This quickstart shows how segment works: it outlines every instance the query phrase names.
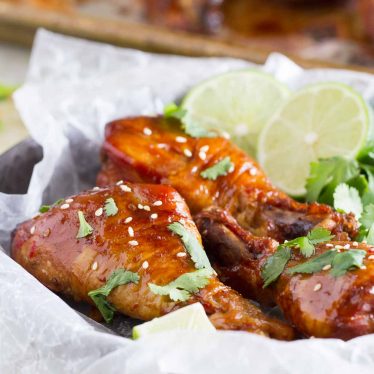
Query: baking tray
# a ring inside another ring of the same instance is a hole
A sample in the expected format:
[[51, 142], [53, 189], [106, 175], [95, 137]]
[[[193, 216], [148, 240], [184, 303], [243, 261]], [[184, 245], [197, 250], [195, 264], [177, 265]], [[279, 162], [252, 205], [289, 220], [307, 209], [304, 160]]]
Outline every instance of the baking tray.
[[[41, 10], [34, 7], [0, 1], [0, 39], [31, 46], [37, 28], [42, 27], [60, 33], [147, 51], [163, 53], [170, 53], [191, 56], [227, 56], [244, 59], [260, 64], [264, 63], [269, 54], [273, 51], [266, 48], [254, 47], [249, 43], [245, 45], [236, 38], [224, 39], [172, 30], [155, 25], [119, 18], [110, 19], [97, 15], [93, 16], [76, 12], [61, 12], [45, 9]], [[374, 68], [355, 65], [341, 64], [327, 62], [316, 59], [304, 59], [291, 54], [285, 54], [298, 64], [306, 68], [326, 67], [350, 69], [374, 74]]]
[[[0, 192], [10, 194], [25, 194], [28, 188], [34, 167], [43, 157], [43, 152], [42, 147], [29, 137], [0, 156]], [[106, 330], [125, 337], [131, 337], [132, 333], [132, 328], [136, 325], [142, 323], [142, 321], [130, 318], [118, 313], [116, 313], [111, 324], [102, 323], [101, 326]], [[93, 315], [98, 315], [95, 308], [84, 302], [77, 302], [63, 296], [59, 295], [64, 301], [79, 313], [83, 315], [92, 325], [98, 325], [89, 317]]]

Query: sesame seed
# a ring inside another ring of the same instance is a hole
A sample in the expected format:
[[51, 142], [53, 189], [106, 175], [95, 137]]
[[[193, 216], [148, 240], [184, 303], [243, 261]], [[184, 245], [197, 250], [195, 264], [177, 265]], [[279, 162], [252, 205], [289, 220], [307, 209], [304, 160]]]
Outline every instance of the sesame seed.
[[340, 245], [336, 245], [335, 248], [339, 250], [343, 249], [344, 247]]
[[144, 128], [143, 131], [144, 134], [148, 136], [152, 135], [152, 130], [148, 128]]
[[209, 145], [204, 145], [206, 146], [202, 146], [200, 149], [200, 153], [201, 152], [205, 153], [208, 152], [209, 148]]
[[148, 205], [144, 205], [143, 208], [145, 211], [150, 211], [150, 207]]
[[149, 265], [148, 261], [144, 261], [142, 265], [143, 269], [147, 269], [149, 266]]
[[187, 254], [184, 252], [179, 252], [178, 254], [177, 252], [177, 257], [185, 257]]
[[319, 291], [322, 287], [321, 283], [318, 283], [314, 286], [313, 291]]
[[175, 140], [177, 141], [175, 142], [182, 143], [186, 143], [187, 141], [187, 139], [186, 138], [181, 136], [177, 136]]
[[138, 209], [142, 210], [144, 208], [142, 204], [138, 203], [140, 204], [137, 205]]
[[100, 208], [95, 211], [95, 216], [99, 217], [100, 216], [103, 214], [103, 208]]
[[134, 237], [134, 231], [132, 227], [130, 227], [132, 226], [128, 227], [128, 233], [130, 237]]
[[92, 189], [96, 191], [101, 189], [100, 188], [100, 187], [95, 186], [95, 187]]
[[167, 145], [163, 143], [159, 143], [158, 145], [157, 143], [157, 147], [161, 149], [163, 149], [167, 148]]
[[201, 160], [205, 160], [207, 156], [206, 157], [206, 153], [202, 152], [199, 152], [199, 157]]
[[350, 245], [349, 244], [345, 244], [347, 245], [344, 245], [344, 249], [346, 250], [349, 250], [350, 249]]
[[61, 205], [60, 209], [64, 210], [69, 208], [71, 206], [68, 204], [64, 204], [62, 205]]
[[30, 230], [30, 234], [33, 235], [35, 232], [35, 226], [32, 226]]
[[358, 245], [358, 242], [356, 241], [355, 241], [351, 244], [355, 247], [359, 246]]
[[370, 294], [374, 295], [374, 287], [373, 285], [369, 292]]
[[132, 217], [127, 217], [124, 222], [126, 223], [126, 224], [131, 222], [133, 219]]
[[123, 180], [119, 180], [116, 184], [117, 185], [122, 185], [123, 184]]
[[335, 246], [334, 245], [330, 243], [327, 243], [326, 246], [327, 247], [331, 248]]
[[367, 244], [367, 241], [365, 240], [362, 241], [363, 244]]
[[364, 265], [360, 267], [360, 269], [365, 270], [368, 268]]
[[162, 201], [158, 200], [154, 202], [153, 205], [156, 206], [161, 206], [163, 204]]
[[251, 168], [249, 172], [251, 176], [255, 176], [257, 174], [257, 170], [255, 168]]
[[233, 165], [231, 165], [228, 171], [230, 173], [231, 173], [235, 170], [235, 166]]
[[120, 185], [121, 190], [125, 192], [130, 192], [132, 191], [130, 187], [126, 185]]
[[195, 165], [191, 170], [192, 173], [195, 173], [198, 169], [197, 165], [196, 167]]
[[326, 265], [321, 269], [325, 271], [331, 269], [331, 265], [329, 264]]
[[157, 219], [158, 218], [158, 214], [156, 213], [154, 213], [150, 215], [150, 218], [153, 219]]
[[368, 257], [369, 260], [374, 260], [374, 255], [371, 255], [369, 256]]
[[92, 264], [91, 269], [93, 270], [97, 270], [98, 266], [98, 264], [96, 261]]
[[71, 198], [67, 199], [64, 201], [67, 203], [72, 203], [74, 200]]
[[188, 149], [184, 149], [184, 155], [187, 157], [192, 157], [192, 152]]
[[128, 242], [131, 246], [137, 246], [139, 244], [136, 240], [132, 240]]

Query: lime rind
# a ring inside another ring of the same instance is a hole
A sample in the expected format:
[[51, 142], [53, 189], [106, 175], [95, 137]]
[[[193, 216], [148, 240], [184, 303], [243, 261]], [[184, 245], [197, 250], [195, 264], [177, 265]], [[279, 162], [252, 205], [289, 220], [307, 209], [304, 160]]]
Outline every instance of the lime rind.
[[[310, 85], [297, 92], [281, 105], [263, 129], [259, 137], [257, 158], [273, 183], [290, 195], [300, 197], [305, 194], [305, 181], [309, 173], [309, 163], [318, 159], [340, 155], [350, 158], [354, 158], [365, 144], [369, 132], [370, 118], [369, 109], [364, 100], [353, 88], [341, 83], [329, 82]], [[319, 142], [308, 144], [307, 142], [314, 133]], [[327, 112], [330, 116], [327, 122], [325, 117]], [[330, 99], [332, 106], [328, 105]], [[351, 123], [345, 118], [350, 119]]]

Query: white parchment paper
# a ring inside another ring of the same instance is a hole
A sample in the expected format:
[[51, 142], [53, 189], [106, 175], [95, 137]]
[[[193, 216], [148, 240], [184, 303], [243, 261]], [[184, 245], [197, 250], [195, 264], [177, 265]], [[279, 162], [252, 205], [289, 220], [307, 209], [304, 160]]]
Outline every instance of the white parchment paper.
[[[374, 335], [361, 337], [350, 341], [311, 339], [285, 343], [242, 332], [192, 333], [171, 333], [153, 336], [136, 342], [111, 334], [99, 325], [89, 322], [42, 285], [9, 257], [9, 237], [16, 224], [34, 215], [42, 202], [51, 202], [94, 185], [95, 175], [99, 167], [98, 154], [105, 124], [109, 121], [123, 116], [156, 113], [161, 111], [164, 105], [181, 97], [189, 87], [206, 78], [216, 74], [250, 65], [244, 61], [219, 58], [192, 58], [154, 55], [66, 37], [41, 30], [36, 37], [26, 83], [14, 94], [16, 105], [31, 135], [43, 147], [44, 157], [34, 170], [27, 195], [0, 195], [0, 243], [4, 249], [0, 253], [0, 373], [191, 373], [290, 373], [295, 374], [322, 373], [374, 373]], [[295, 89], [309, 83], [321, 81], [338, 81], [350, 84], [362, 93], [367, 101], [374, 104], [374, 77], [366, 74], [322, 69], [305, 71], [283, 56], [274, 53], [262, 68]]]

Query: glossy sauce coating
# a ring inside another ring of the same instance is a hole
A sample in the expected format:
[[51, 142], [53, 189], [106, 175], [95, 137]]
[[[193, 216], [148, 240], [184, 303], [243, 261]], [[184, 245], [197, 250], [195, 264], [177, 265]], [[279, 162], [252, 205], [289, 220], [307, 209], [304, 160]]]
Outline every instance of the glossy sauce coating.
[[298, 274], [290, 275], [285, 272], [288, 268], [307, 261], [297, 249], [292, 251], [293, 255], [285, 270], [277, 281], [267, 288], [263, 289], [263, 280], [261, 276], [261, 269], [269, 257], [277, 250], [278, 244], [274, 239], [256, 237], [241, 228], [236, 221], [225, 212], [218, 209], [209, 209], [196, 217], [196, 222], [202, 235], [204, 244], [213, 265], [218, 272], [220, 279], [235, 289], [239, 290], [243, 295], [257, 300], [263, 304], [271, 305], [278, 304], [286, 317], [303, 335], [319, 337], [349, 339], [366, 334], [374, 333], [374, 247], [361, 243], [342, 241], [334, 241], [323, 244], [319, 244], [316, 248], [316, 256], [337, 247], [339, 251], [348, 251], [352, 249], [360, 249], [366, 251], [363, 268], [351, 270], [339, 277], [332, 276], [329, 268], [313, 274]]
[[[98, 178], [98, 185], [105, 186], [121, 179], [137, 182], [147, 182], [167, 184], [172, 186], [184, 197], [193, 215], [213, 205], [224, 209], [232, 215], [244, 229], [250, 229], [256, 236], [269, 236], [281, 242], [285, 240], [304, 235], [318, 224], [335, 233], [346, 233], [345, 238], [354, 237], [357, 232], [357, 223], [352, 215], [339, 214], [326, 205], [316, 204], [300, 204], [272, 186], [255, 161], [228, 140], [222, 137], [210, 138], [192, 138], [181, 131], [179, 121], [157, 117], [136, 117], [115, 121], [107, 125], [102, 154], [103, 166]], [[208, 180], [201, 177], [200, 173], [225, 158], [229, 156], [234, 168], [225, 176], [220, 176], [215, 180]]]
[[[122, 184], [90, 191], [71, 197], [49, 211], [34, 218], [18, 226], [14, 234], [12, 245], [12, 257], [50, 289], [73, 297], [77, 300], [93, 302], [88, 296], [88, 292], [103, 286], [114, 270], [121, 268], [138, 273], [140, 277], [139, 284], [128, 284], [117, 287], [110, 293], [108, 300], [119, 311], [131, 317], [146, 320], [163, 315], [184, 305], [198, 301], [202, 303], [216, 327], [222, 329], [233, 329], [249, 331], [282, 339], [291, 339], [293, 335], [292, 329], [282, 323], [267, 317], [255, 306], [243, 298], [236, 292], [221, 283], [214, 275], [207, 286], [194, 295], [185, 303], [172, 301], [168, 296], [153, 295], [148, 286], [149, 282], [164, 286], [184, 273], [196, 271], [195, 265], [188, 254], [184, 256], [177, 255], [186, 251], [181, 240], [168, 229], [169, 224], [176, 221], [181, 222], [201, 240], [184, 200], [172, 187], [161, 185]], [[81, 238], [76, 238], [80, 226], [78, 216], [79, 211], [83, 212], [85, 219], [93, 229], [93, 233]], [[107, 198], [113, 198], [119, 212], [112, 216], [107, 216], [104, 207]]]

